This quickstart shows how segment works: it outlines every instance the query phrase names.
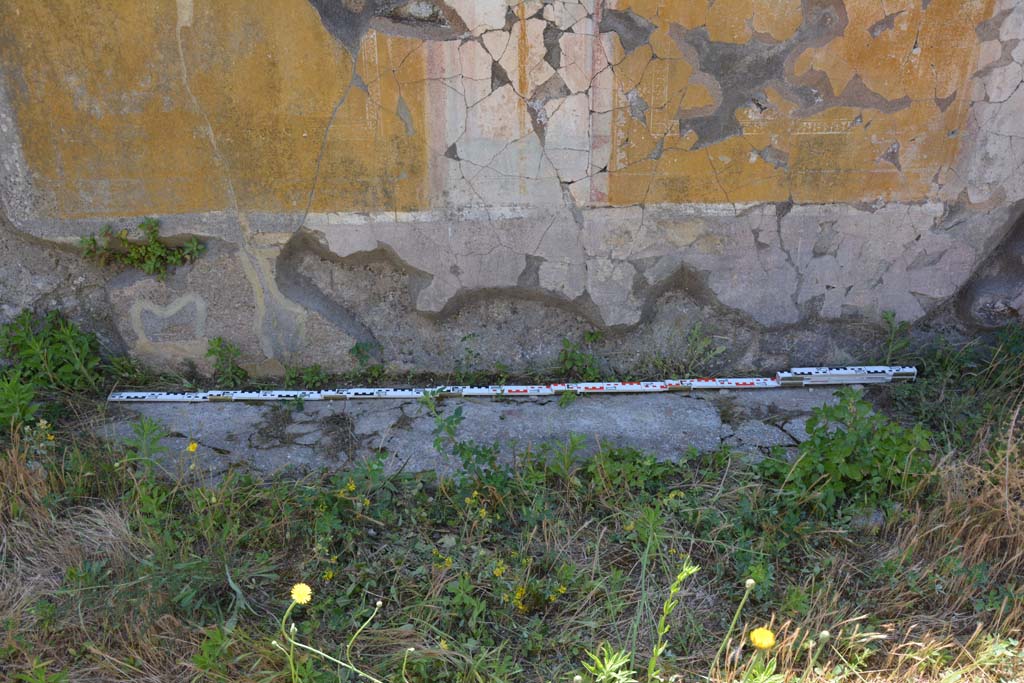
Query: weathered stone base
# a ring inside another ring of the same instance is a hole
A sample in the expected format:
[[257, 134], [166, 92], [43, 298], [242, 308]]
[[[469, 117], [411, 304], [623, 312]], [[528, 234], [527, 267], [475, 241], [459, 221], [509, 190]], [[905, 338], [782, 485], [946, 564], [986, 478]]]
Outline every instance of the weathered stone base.
[[[161, 423], [172, 434], [162, 441], [169, 451], [161, 457], [164, 467], [173, 475], [216, 479], [235, 464], [265, 475], [287, 470], [302, 472], [345, 470], [383, 451], [387, 473], [431, 471], [450, 475], [462, 466], [456, 459], [433, 450], [434, 418], [414, 401], [308, 402], [301, 412], [280, 405], [208, 404], [141, 404], [111, 407], [110, 420], [100, 433], [119, 440], [130, 436], [132, 423], [142, 414]], [[592, 455], [599, 446], [635, 448], [664, 460], [676, 461], [695, 452], [702, 455], [726, 446], [745, 462], [758, 461], [774, 448], [792, 451], [807, 437], [804, 424], [813, 408], [835, 401], [833, 392], [825, 388], [683, 395], [582, 397], [567, 407], [559, 407], [556, 400], [524, 400], [446, 399], [439, 405], [446, 415], [461, 407], [465, 419], [458, 431], [458, 439], [499, 447], [499, 460], [507, 464], [518, 454], [548, 446], [560, 447], [575, 433], [585, 438], [579, 456]], [[191, 439], [199, 445], [194, 455], [185, 449]]]
[[[282, 374], [284, 367], [318, 363], [338, 372], [356, 367], [351, 346], [363, 341], [394, 371], [488, 370], [500, 363], [515, 373], [551, 369], [564, 338], [578, 342], [589, 329], [605, 332], [593, 351], [607, 361], [609, 371], [687, 364], [686, 336], [695, 324], [729, 352], [718, 359], [722, 365], [767, 371], [799, 364], [869, 362], [882, 311], [893, 310], [899, 320], [918, 320], [957, 295], [974, 276], [960, 307], [967, 322], [982, 325], [1011, 319], [1024, 309], [1018, 234], [1007, 238], [1007, 249], [992, 248], [1008, 229], [1014, 209], [956, 210], [940, 204], [885, 205], [877, 208], [830, 205], [800, 206], [770, 204], [753, 206], [679, 206], [490, 214], [312, 215], [301, 230], [273, 231], [273, 216], [249, 217], [244, 240], [231, 240], [233, 216], [165, 217], [163, 232], [169, 236], [198, 234], [209, 242], [208, 252], [193, 265], [178, 268], [163, 281], [131, 271], [116, 275], [83, 265], [70, 244], [54, 252], [40, 239], [8, 241], [3, 315], [10, 317], [23, 305], [69, 305], [51, 292], [64, 290], [73, 270], [91, 297], [109, 301], [108, 318], [126, 348], [156, 367], [177, 368], [185, 359], [203, 365], [207, 341], [219, 335], [241, 346], [248, 366], [259, 374]], [[95, 226], [80, 224], [83, 234]]]

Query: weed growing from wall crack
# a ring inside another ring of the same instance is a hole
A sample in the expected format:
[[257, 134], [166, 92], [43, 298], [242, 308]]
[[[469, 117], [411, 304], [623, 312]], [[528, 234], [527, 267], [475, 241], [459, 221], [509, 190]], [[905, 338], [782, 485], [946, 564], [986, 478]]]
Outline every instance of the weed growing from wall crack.
[[290, 368], [286, 369], [285, 384], [286, 388], [320, 389], [326, 387], [330, 379], [330, 374], [325, 371], [318, 363], [313, 365], [296, 368]]
[[155, 275], [162, 280], [166, 275], [169, 268], [193, 262], [206, 251], [206, 245], [198, 241], [194, 236], [181, 246], [174, 246], [162, 240], [159, 234], [159, 220], [147, 218], [137, 225], [144, 238], [141, 243], [130, 240], [128, 229], [123, 229], [114, 235], [112, 226], [106, 225], [98, 235], [94, 235], [82, 237], [80, 243], [85, 257], [94, 259], [102, 265], [118, 264], [134, 268], [150, 275]]
[[[598, 381], [601, 376], [599, 359], [593, 354], [583, 350], [580, 345], [567, 339], [562, 339], [562, 347], [558, 356], [558, 373], [564, 378], [585, 381]], [[600, 337], [595, 333], [587, 333], [586, 341], [588, 345], [597, 341]]]
[[237, 363], [241, 358], [241, 351], [237, 346], [221, 337], [216, 337], [209, 340], [206, 356], [213, 359], [214, 379], [218, 387], [225, 388], [236, 388], [244, 384], [248, 379], [248, 373]]

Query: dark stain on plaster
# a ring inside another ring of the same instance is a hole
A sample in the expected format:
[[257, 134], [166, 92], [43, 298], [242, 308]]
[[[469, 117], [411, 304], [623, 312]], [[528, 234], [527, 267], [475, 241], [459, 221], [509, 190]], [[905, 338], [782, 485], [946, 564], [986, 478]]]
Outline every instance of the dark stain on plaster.
[[979, 43], [991, 40], [998, 40], [1002, 25], [1005, 19], [1012, 13], [1013, 9], [1007, 9], [996, 13], [988, 19], [982, 22], [974, 29]]
[[893, 30], [895, 27], [895, 19], [905, 12], [903, 10], [887, 15], [881, 20], [880, 20], [868, 28], [868, 32], [874, 39], [886, 31]]
[[646, 113], [649, 109], [649, 106], [636, 89], [634, 89], [625, 94], [629, 105], [630, 115], [635, 119], [646, 125]]
[[801, 26], [793, 37], [781, 43], [767, 42], [759, 35], [746, 44], [736, 44], [711, 41], [705, 28], [687, 30], [673, 24], [669, 34], [691, 61], [699, 65], [699, 70], [713, 78], [721, 94], [714, 113], [689, 119], [682, 124], [698, 133], [698, 148], [742, 133], [734, 112], [741, 107], [748, 106], [769, 84], [774, 85], [789, 99], [806, 108], [812, 107], [821, 97], [818, 87], [794, 82], [792, 63], [805, 49], [823, 45], [843, 34], [849, 21], [842, 0], [804, 0], [804, 18]]
[[943, 114], [956, 99], [958, 91], [955, 91], [948, 96], [944, 98], [935, 97], [935, 104]]
[[365, 325], [349, 310], [324, 294], [309, 277], [305, 275], [300, 267], [303, 255], [307, 253], [313, 253], [325, 259], [337, 258], [308, 231], [300, 230], [291, 237], [276, 259], [275, 282], [282, 295], [303, 308], [317, 312], [322, 316], [358, 342], [374, 345], [379, 348], [380, 344], [370, 329]]
[[549, 101], [568, 97], [571, 93], [561, 76], [556, 73], [535, 89], [533, 93], [527, 102], [527, 108], [534, 131], [542, 145], [545, 141], [547, 114], [545, 106]]
[[543, 40], [545, 47], [545, 52], [544, 59], [551, 67], [557, 71], [561, 66], [561, 54], [560, 39], [563, 33], [559, 28], [548, 21], [543, 32]]
[[598, 30], [603, 33], [613, 32], [618, 35], [623, 48], [627, 54], [632, 52], [641, 46], [648, 43], [650, 36], [655, 29], [655, 24], [629, 10], [622, 11], [605, 8], [602, 14]]
[[412, 115], [403, 97], [400, 96], [397, 104], [396, 113], [403, 123], [405, 127], [405, 134], [408, 136], [415, 136], [415, 130]]
[[520, 274], [517, 280], [517, 286], [523, 288], [540, 288], [539, 269], [544, 260], [543, 258], [535, 255], [526, 255], [526, 264], [523, 271]]
[[880, 159], [889, 163], [896, 167], [897, 170], [902, 171], [900, 159], [900, 151], [901, 147], [899, 141], [894, 141], [887, 150], [880, 158]]
[[[353, 311], [327, 294], [310, 278], [302, 273], [303, 260], [308, 256], [348, 269], [382, 262], [390, 265], [407, 276], [409, 306], [417, 299], [419, 294], [432, 281], [433, 276], [413, 267], [385, 245], [380, 245], [376, 250], [340, 257], [329, 250], [316, 233], [308, 230], [299, 230], [288, 242], [279, 254], [276, 265], [276, 283], [283, 296], [305, 308], [315, 311], [357, 341], [365, 341], [379, 349], [384, 348], [372, 332]], [[535, 302], [558, 309], [595, 327], [606, 327], [599, 310], [587, 293], [573, 300], [540, 288], [539, 270], [544, 258], [527, 255], [525, 266], [515, 286], [462, 290], [449, 299], [441, 311], [433, 313], [413, 309], [409, 312], [438, 323], [452, 319], [464, 309], [480, 302], [502, 298]]]
[[769, 145], [759, 153], [763, 160], [778, 169], [784, 169], [788, 168], [789, 160], [789, 153]]
[[369, 27], [373, 15], [374, 3], [361, 0], [309, 0], [320, 16], [322, 23], [329, 33], [346, 47], [350, 53], [354, 55], [358, 52], [361, 39]]
[[[884, 113], [891, 113], [909, 107], [913, 101], [907, 96], [894, 100], [888, 100], [881, 95], [871, 90], [865, 85], [861, 76], [858, 74], [853, 77], [838, 97], [830, 98], [828, 106], [857, 106], [877, 110]], [[813, 108], [813, 111], [819, 111], [825, 107], [819, 106]]]
[[506, 71], [498, 61], [492, 61], [491, 68], [491, 91], [493, 92], [506, 85], [511, 85], [511, 81]]
[[659, 160], [664, 152], [664, 148], [665, 138], [661, 136], [655, 146], [648, 155], [647, 159], [655, 160]]
[[767, 86], [773, 86], [800, 108], [796, 115], [804, 116], [835, 106], [854, 106], [890, 112], [910, 106], [909, 97], [891, 101], [868, 89], [858, 75], [854, 77], [841, 94], [834, 93], [826, 74], [813, 69], [797, 78], [793, 66], [796, 58], [808, 48], [819, 47], [844, 34], [849, 22], [843, 0], [804, 0], [804, 21], [794, 36], [783, 42], [772, 42], [765, 36], [758, 34], [746, 45], [711, 41], [704, 27], [688, 30], [674, 24], [670, 29], [670, 35], [691, 62], [700, 66], [698, 76], [706, 76], [717, 85], [711, 90], [717, 101], [716, 107], [696, 112], [679, 112], [681, 134], [691, 130], [699, 136], [695, 148], [701, 148], [743, 133], [735, 114], [738, 108], [755, 107], [763, 111], [769, 106], [762, 96]]
[[[754, 328], [759, 327], [748, 314], [722, 305], [718, 300], [713, 291], [707, 283], [707, 274], [680, 263], [672, 274], [653, 283], [649, 282], [646, 277], [633, 279], [632, 294], [642, 302], [639, 325], [647, 324], [656, 318], [660, 301], [666, 295], [673, 292], [680, 293], [699, 308], [715, 312], [716, 317], [730, 316], [743, 321], [744, 326]], [[633, 264], [640, 273], [646, 264], [639, 260]]]
[[363, 36], [369, 28], [385, 33], [429, 40], [445, 40], [455, 38], [468, 33], [468, 29], [457, 13], [440, 0], [308, 0], [320, 16], [322, 23], [331, 35], [345, 46], [353, 56], [357, 53]]

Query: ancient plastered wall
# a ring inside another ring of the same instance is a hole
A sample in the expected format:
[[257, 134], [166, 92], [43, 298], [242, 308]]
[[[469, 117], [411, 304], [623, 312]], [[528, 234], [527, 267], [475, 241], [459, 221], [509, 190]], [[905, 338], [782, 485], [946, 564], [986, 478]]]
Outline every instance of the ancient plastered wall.
[[[128, 345], [149, 358], [200, 357], [207, 338], [219, 334], [239, 340], [251, 355], [292, 363], [361, 341], [383, 342], [404, 329], [426, 339], [469, 307], [487, 319], [486, 299], [528, 300], [535, 320], [558, 325], [560, 315], [600, 327], [637, 331], [657, 317], [663, 297], [677, 292], [706, 314], [725, 315], [754, 330], [836, 319], [874, 319], [887, 308], [912, 321], [955, 295], [1005, 235], [1023, 198], [1024, 4], [1016, 0], [530, 0], [415, 0], [168, 0], [44, 3], [10, 0], [0, 5], [0, 150], [3, 208], [16, 231], [66, 244], [108, 222], [128, 225], [145, 215], [161, 217], [165, 232], [212, 237], [211, 255], [163, 283], [125, 275], [106, 285], [117, 323]], [[337, 287], [368, 268], [373, 277]]]

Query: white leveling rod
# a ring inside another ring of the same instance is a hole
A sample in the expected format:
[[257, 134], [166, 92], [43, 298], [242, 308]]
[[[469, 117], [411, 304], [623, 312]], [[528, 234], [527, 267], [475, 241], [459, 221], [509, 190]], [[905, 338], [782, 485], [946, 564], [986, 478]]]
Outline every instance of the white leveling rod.
[[793, 368], [787, 372], [778, 372], [773, 378], [704, 378], [630, 382], [592, 382], [527, 385], [441, 386], [430, 388], [342, 388], [319, 390], [215, 390], [195, 392], [112, 392], [108, 398], [110, 402], [154, 402], [285, 401], [299, 399], [306, 401], [368, 399], [415, 399], [428, 395], [443, 397], [519, 397], [550, 396], [565, 393], [588, 394], [633, 394], [712, 389], [759, 389], [860, 384], [876, 384], [914, 380], [917, 376], [917, 368], [905, 366], [851, 366], [836, 368], [815, 367]]

